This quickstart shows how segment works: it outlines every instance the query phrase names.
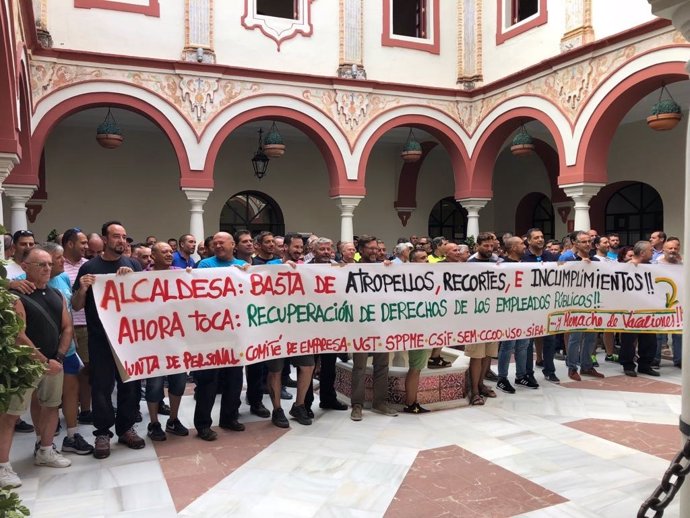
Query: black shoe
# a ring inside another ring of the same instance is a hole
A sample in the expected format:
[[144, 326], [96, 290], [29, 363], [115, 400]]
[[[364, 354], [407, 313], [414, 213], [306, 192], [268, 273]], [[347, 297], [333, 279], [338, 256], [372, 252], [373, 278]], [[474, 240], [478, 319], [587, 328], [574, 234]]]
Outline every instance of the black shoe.
[[310, 407], [306, 407], [306, 404], [305, 406], [307, 413], [308, 417], [313, 420], [315, 418], [315, 414], [314, 413]]
[[536, 389], [540, 386], [536, 383], [532, 382], [532, 381], [529, 376], [523, 376], [525, 377], [515, 379], [515, 384], [521, 386], [532, 389]]
[[625, 369], [623, 373], [627, 376], [633, 377], [637, 377], [637, 373], [635, 370], [629, 369]]
[[560, 379], [554, 374], [544, 374], [544, 378], [548, 381], [555, 384], [560, 384]]
[[404, 413], [418, 414], [431, 412], [430, 411], [430, 410], [424, 408], [417, 402], [415, 402], [410, 405], [404, 407], [403, 410]]
[[638, 373], [644, 374], [655, 377], [659, 377], [660, 373], [656, 370], [655, 370], [650, 367], [646, 368], [642, 368], [638, 367]]
[[531, 381], [529, 382], [533, 383], [538, 389], [539, 385], [533, 373], [529, 373], [531, 374], [527, 374], [526, 377]]
[[289, 412], [289, 414], [297, 420], [301, 424], [306, 426], [312, 424], [312, 419], [310, 419], [307, 413], [305, 406], [301, 405], [294, 404]]
[[205, 428], [197, 431], [197, 436], [201, 439], [205, 441], [215, 441], [217, 438], [217, 433], [209, 428]]
[[250, 406], [250, 413], [262, 418], [269, 418], [271, 414], [269, 410], [264, 406], [262, 402], [259, 402], [258, 404]]
[[516, 392], [515, 388], [510, 384], [507, 378], [499, 378], [496, 387], [504, 392], [512, 394]]
[[93, 424], [93, 417], [91, 409], [86, 411], [81, 411], [78, 415], [78, 423], [88, 425]]
[[650, 365], [652, 367], [659, 367], [660, 365], [660, 360], [658, 359], [653, 359]]
[[167, 438], [166, 434], [163, 430], [159, 421], [154, 423], [149, 423], [147, 429], [147, 434], [149, 438], [153, 441], [165, 441]]
[[496, 373], [491, 370], [491, 368], [489, 368], [485, 376], [484, 377], [485, 380], [492, 381], [497, 381], [498, 379], [498, 377]]
[[329, 409], [343, 411], [347, 410], [348, 406], [336, 399], [335, 400], [321, 401], [319, 404], [320, 408], [325, 409]]
[[289, 377], [289, 376], [281, 380], [281, 385], [290, 388], [296, 388], [297, 386], [297, 381]]
[[281, 407], [273, 410], [272, 415], [272, 423], [276, 426], [282, 428], [289, 428], [289, 423]]
[[161, 401], [158, 406], [158, 414], [161, 415], [168, 416], [171, 414], [171, 410], [169, 405], [168, 405], [163, 401]]
[[135, 422], [139, 423], [143, 421], [143, 418], [140, 410], [137, 410], [135, 417]]
[[189, 434], [189, 430], [177, 419], [168, 419], [166, 425], [165, 431], [174, 435], [181, 436], [186, 436]]
[[235, 419], [230, 420], [227, 424], [223, 423], [219, 424], [220, 428], [239, 432], [245, 430], [245, 425], [241, 423], [235, 418]]
[[20, 433], [31, 433], [35, 431], [35, 430], [34, 426], [26, 422], [21, 419], [18, 419], [16, 423], [14, 428], [15, 432]]
[[281, 390], [280, 397], [283, 400], [291, 400], [293, 399], [293, 395], [289, 392], [287, 390], [285, 386], [281, 386]]

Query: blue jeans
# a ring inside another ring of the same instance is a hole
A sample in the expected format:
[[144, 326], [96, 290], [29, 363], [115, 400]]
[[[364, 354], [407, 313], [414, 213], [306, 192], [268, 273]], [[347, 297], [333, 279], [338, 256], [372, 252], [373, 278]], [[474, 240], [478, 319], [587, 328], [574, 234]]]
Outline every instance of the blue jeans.
[[593, 368], [591, 356], [595, 349], [597, 332], [570, 332], [567, 348], [567, 355], [566, 362], [569, 369], [577, 370], [578, 366], [584, 371]]
[[[682, 334], [672, 334], [672, 340], [673, 362], [675, 366], [681, 364], [682, 358]], [[656, 360], [660, 361], [661, 355], [662, 345], [667, 342], [668, 337], [668, 333], [658, 333], [656, 336], [657, 346], [655, 358]]]
[[550, 375], [555, 375], [555, 369], [554, 358], [555, 352], [559, 344], [559, 339], [561, 335], [546, 335], [543, 339], [543, 367], [542, 372], [545, 376]]
[[525, 367], [525, 375], [534, 375], [534, 339], [527, 339], [528, 344], [526, 349], [525, 362], [524, 361]]
[[530, 340], [528, 339], [501, 341], [498, 356], [498, 378], [507, 378], [509, 365], [511, 354], [514, 354], [516, 367], [516, 378], [521, 378], [525, 376], [526, 372], [526, 364], [527, 350]]

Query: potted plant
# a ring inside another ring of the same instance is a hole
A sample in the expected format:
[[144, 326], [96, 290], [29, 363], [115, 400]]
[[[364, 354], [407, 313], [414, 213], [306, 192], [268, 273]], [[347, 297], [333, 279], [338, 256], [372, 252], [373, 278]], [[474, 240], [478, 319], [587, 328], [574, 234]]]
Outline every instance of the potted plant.
[[520, 130], [515, 136], [512, 141], [510, 149], [513, 155], [518, 156], [524, 156], [530, 154], [534, 151], [535, 147], [533, 142], [533, 138], [529, 135], [523, 125]]
[[[45, 369], [43, 365], [33, 357], [33, 351], [31, 347], [15, 343], [17, 335], [23, 324], [14, 310], [15, 297], [8, 290], [7, 272], [0, 259], [0, 413], [7, 412], [11, 396], [21, 394], [27, 389], [33, 386], [42, 375]], [[0, 516], [4, 517], [19, 518], [29, 515], [29, 511], [21, 502], [17, 494], [7, 490], [0, 490]], [[0, 224], [0, 233], [5, 234], [5, 229]]]
[[666, 131], [672, 129], [678, 124], [682, 117], [681, 108], [673, 99], [662, 99], [653, 106], [651, 115], [646, 119], [649, 127], [658, 131]]
[[416, 162], [421, 159], [422, 153], [422, 149], [421, 145], [415, 138], [413, 133], [411, 129], [410, 130], [409, 135], [401, 153], [401, 157], [405, 163], [412, 163]]
[[274, 122], [263, 141], [263, 150], [266, 156], [270, 158], [278, 158], [283, 156], [286, 147], [282, 137], [277, 128], [275, 122]]
[[123, 136], [120, 128], [117, 124], [109, 108], [106, 117], [102, 123], [98, 126], [96, 138], [99, 144], [106, 149], [114, 149], [120, 146], [123, 141]]

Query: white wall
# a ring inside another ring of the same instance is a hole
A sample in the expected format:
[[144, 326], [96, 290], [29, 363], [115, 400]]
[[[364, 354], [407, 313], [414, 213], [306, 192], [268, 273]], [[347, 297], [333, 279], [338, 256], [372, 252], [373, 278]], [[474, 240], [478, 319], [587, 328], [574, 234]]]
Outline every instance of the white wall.
[[652, 20], [656, 18], [651, 12], [651, 7], [647, 0], [592, 0], [592, 23], [596, 39], [602, 39], [612, 35]]

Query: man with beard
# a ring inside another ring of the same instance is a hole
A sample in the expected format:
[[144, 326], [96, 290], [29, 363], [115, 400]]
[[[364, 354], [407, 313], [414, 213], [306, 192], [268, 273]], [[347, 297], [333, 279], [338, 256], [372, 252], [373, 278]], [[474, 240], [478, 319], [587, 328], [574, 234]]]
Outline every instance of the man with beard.
[[[335, 366], [338, 353], [323, 353], [318, 355], [320, 366], [320, 401], [319, 406], [323, 409], [329, 409], [343, 411], [347, 410], [348, 406], [337, 399], [336, 391], [334, 387], [335, 379]], [[333, 242], [324, 236], [313, 241], [313, 256], [311, 260], [308, 264], [318, 264], [322, 265], [337, 264], [331, 259]], [[314, 400], [313, 389], [313, 383], [311, 383], [306, 394], [305, 403], [307, 409], [311, 417], [311, 406]], [[299, 247], [296, 238], [292, 238], [292, 248], [288, 247], [288, 255], [291, 261], [295, 261], [299, 256], [295, 247]]]
[[275, 264], [279, 264], [283, 261], [280, 256], [275, 254], [276, 249], [274, 235], [270, 232], [266, 231], [262, 231], [255, 237], [256, 249], [256, 255], [254, 256], [251, 264], [256, 265]]
[[620, 236], [616, 233], [609, 233], [607, 237], [609, 242], [609, 250], [607, 254], [610, 259], [615, 262], [617, 259], [620, 246]]
[[[661, 264], [682, 265], [682, 258], [680, 255], [680, 242], [679, 238], [670, 236], [665, 240], [663, 248], [663, 254], [657, 259], [656, 263]], [[672, 337], [673, 365], [679, 368], [682, 368], [682, 335], [674, 333]], [[657, 351], [652, 365], [660, 365], [662, 346], [665, 333], [659, 333], [657, 336]]]
[[178, 244], [178, 250], [173, 252], [172, 265], [179, 268], [194, 268], [195, 262], [191, 256], [195, 252], [197, 243], [196, 242], [196, 238], [190, 234], [185, 234], [179, 238]]
[[147, 246], [142, 243], [138, 243], [133, 246], [132, 251], [132, 258], [139, 262], [143, 271], [147, 271], [151, 269], [153, 261], [151, 254], [151, 248]]
[[[127, 234], [119, 221], [107, 221], [102, 227], [103, 254], [95, 257], [81, 266], [73, 287], [73, 308], [78, 311], [84, 307], [87, 325], [92, 395], [93, 419], [95, 440], [94, 457], [100, 459], [110, 456], [110, 440], [112, 436], [110, 429], [114, 424], [119, 442], [133, 449], [142, 449], [146, 443], [134, 430], [140, 395], [140, 382], [136, 381], [124, 383], [118, 371], [108, 339], [97, 311], [95, 298], [91, 289], [97, 274], [124, 274], [142, 270], [139, 263], [123, 256]], [[117, 382], [117, 415], [112, 404], [112, 392]]]
[[[388, 373], [389, 353], [373, 353], [373, 396], [372, 411], [389, 416], [398, 416], [397, 412], [387, 404], [388, 386]], [[365, 396], [365, 374], [368, 357], [368, 353], [353, 353], [352, 383], [352, 395], [351, 400], [352, 404], [351, 419], [355, 421], [362, 421], [362, 412]], [[358, 246], [361, 258], [359, 263], [377, 263], [380, 249], [376, 238], [372, 236], [359, 236]]]

